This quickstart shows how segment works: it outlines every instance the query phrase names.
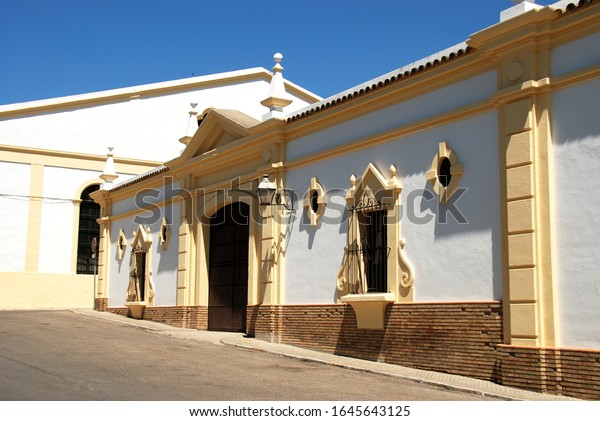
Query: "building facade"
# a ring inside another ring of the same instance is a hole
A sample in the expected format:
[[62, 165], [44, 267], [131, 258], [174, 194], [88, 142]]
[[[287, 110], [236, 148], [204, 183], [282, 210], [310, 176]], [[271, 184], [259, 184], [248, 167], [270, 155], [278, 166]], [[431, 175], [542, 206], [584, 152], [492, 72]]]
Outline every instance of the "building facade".
[[[258, 102], [267, 95], [272, 74], [261, 67], [245, 70], [81, 95], [0, 106], [0, 231], [9, 239], [0, 246], [0, 309], [93, 307], [95, 261], [91, 245], [99, 235], [99, 206], [88, 196], [106, 180], [98, 178], [105, 166], [107, 147], [115, 147], [111, 155], [119, 178], [111, 177], [110, 181], [118, 182], [153, 169], [162, 162], [179, 155], [187, 136], [186, 132], [198, 127], [186, 127], [193, 116], [193, 124], [197, 126], [196, 115], [209, 107], [240, 107], [245, 113], [259, 118], [268, 110]], [[292, 107], [300, 108], [321, 98], [287, 81]]]
[[291, 344], [356, 357], [474, 377], [517, 387], [590, 399], [600, 398], [600, 270], [593, 264], [600, 252], [597, 211], [600, 201], [593, 188], [600, 152], [600, 2], [584, 0], [577, 2], [563, 1], [544, 7], [525, 1], [502, 13], [500, 22], [471, 35], [465, 42], [336, 95], [295, 109], [290, 105], [294, 91], [282, 84], [279, 57], [269, 86], [255, 102], [270, 110], [254, 113], [235, 104], [209, 104], [195, 131], [184, 136], [185, 150], [166, 159], [152, 155], [160, 163], [145, 173], [120, 181], [113, 178], [127, 171], [107, 160], [101, 188], [89, 195], [101, 205], [98, 274], [94, 303], [97, 309], [189, 328], [243, 331], [260, 339]]

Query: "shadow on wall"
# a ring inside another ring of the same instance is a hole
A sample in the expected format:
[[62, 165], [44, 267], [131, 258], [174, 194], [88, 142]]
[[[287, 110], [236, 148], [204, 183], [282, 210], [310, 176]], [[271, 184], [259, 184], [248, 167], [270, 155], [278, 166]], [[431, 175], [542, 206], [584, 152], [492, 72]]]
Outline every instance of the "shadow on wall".
[[373, 361], [381, 361], [382, 347], [385, 341], [385, 334], [387, 330], [387, 324], [389, 320], [390, 305], [386, 308], [385, 325], [383, 330], [378, 330], [358, 329], [355, 314], [351, 306], [347, 305], [345, 309], [334, 352], [334, 354]]

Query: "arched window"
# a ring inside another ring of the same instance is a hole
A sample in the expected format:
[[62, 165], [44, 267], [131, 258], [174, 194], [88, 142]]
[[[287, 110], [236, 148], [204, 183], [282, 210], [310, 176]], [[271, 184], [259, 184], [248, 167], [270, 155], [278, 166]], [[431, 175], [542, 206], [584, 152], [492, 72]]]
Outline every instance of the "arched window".
[[96, 254], [93, 259], [91, 245], [94, 237], [97, 245], [99, 241], [100, 227], [96, 220], [100, 217], [100, 205], [96, 203], [91, 199], [90, 194], [99, 189], [99, 185], [92, 185], [83, 190], [81, 197], [79, 218], [78, 245], [77, 254], [77, 263], [76, 274], [95, 274], [94, 270], [97, 258], [97, 249]]

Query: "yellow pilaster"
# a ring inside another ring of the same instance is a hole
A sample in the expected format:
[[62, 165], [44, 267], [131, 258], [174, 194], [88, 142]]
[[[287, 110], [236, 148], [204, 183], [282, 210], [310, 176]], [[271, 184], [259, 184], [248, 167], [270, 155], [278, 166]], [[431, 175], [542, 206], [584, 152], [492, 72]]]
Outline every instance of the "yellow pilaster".
[[98, 271], [95, 292], [95, 299], [108, 298], [109, 267], [110, 245], [111, 220], [112, 208], [112, 203], [106, 190], [100, 190], [91, 194], [94, 200], [101, 205], [101, 214], [97, 221], [100, 226], [100, 237], [98, 243]]
[[178, 231], [178, 262], [177, 285], [177, 305], [190, 305], [197, 304], [194, 296], [192, 259], [195, 254], [193, 238], [194, 217], [193, 210], [192, 197], [186, 196], [180, 199], [180, 223]]
[[[283, 288], [285, 244], [285, 232], [288, 216], [287, 212], [283, 206], [275, 205], [262, 205], [260, 210], [261, 214], [260, 237], [260, 272], [259, 301], [263, 304], [280, 304], [283, 293]], [[284, 170], [280, 164], [273, 164], [276, 171], [271, 177], [275, 179], [274, 182], [279, 189], [284, 185]]]
[[71, 264], [71, 273], [77, 273], [77, 260], [78, 244], [79, 222], [80, 211], [81, 199], [73, 199], [73, 223], [72, 239]]
[[29, 199], [28, 222], [27, 239], [27, 244], [25, 262], [25, 272], [37, 272], [38, 268], [40, 241], [40, 230], [42, 214], [43, 175], [44, 171], [44, 166], [40, 164], [32, 164], [31, 169]]
[[513, 345], [540, 346], [556, 346], [556, 327], [555, 282], [552, 269], [551, 170], [550, 95], [539, 81], [546, 77], [549, 69], [547, 52], [538, 46], [538, 50], [515, 57], [505, 58], [499, 70], [504, 73], [500, 80], [501, 86], [507, 94], [500, 108], [501, 178], [503, 182], [504, 238], [503, 244], [506, 248], [504, 298], [505, 302], [506, 342]]

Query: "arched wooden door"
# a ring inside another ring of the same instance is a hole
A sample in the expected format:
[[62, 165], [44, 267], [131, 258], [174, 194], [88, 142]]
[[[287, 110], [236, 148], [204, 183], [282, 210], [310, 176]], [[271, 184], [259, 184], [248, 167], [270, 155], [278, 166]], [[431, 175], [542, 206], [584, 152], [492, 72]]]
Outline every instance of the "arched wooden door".
[[210, 219], [209, 284], [209, 293], [208, 326], [209, 330], [240, 331], [246, 331], [246, 314], [248, 287], [248, 257], [250, 210], [248, 204], [237, 202], [219, 209]]

